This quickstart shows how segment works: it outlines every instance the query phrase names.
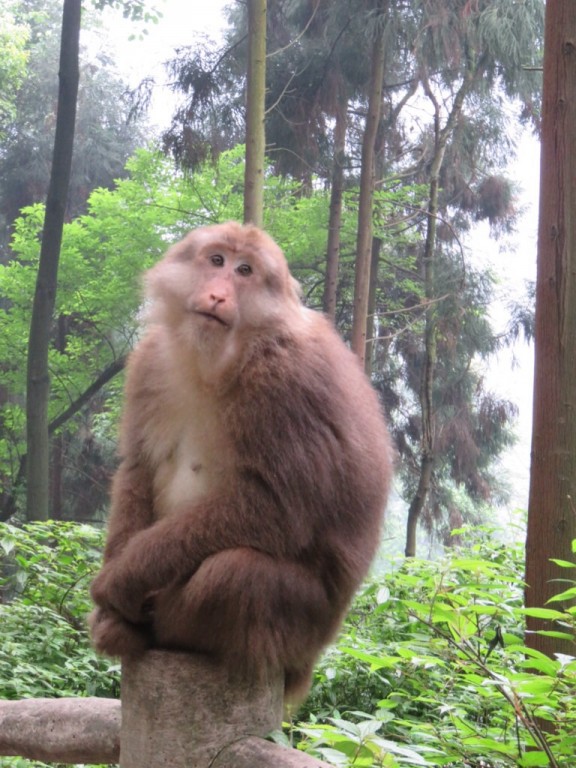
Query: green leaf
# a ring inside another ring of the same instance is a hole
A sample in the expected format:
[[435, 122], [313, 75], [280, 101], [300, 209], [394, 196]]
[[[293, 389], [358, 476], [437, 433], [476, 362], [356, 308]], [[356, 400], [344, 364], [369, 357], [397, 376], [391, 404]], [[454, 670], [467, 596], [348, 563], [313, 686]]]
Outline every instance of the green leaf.
[[543, 608], [532, 607], [520, 609], [520, 613], [531, 617], [552, 620], [566, 619], [567, 615], [566, 613], [551, 609]]
[[546, 604], [553, 602], [561, 601], [566, 600], [573, 600], [576, 596], [576, 587], [572, 587], [560, 593], [555, 595], [548, 600]]
[[557, 631], [553, 630], [537, 630], [536, 634], [547, 637], [551, 637], [563, 640], [572, 641], [574, 640], [574, 635], [570, 633]]
[[523, 768], [532, 768], [535, 766], [549, 766], [550, 764], [549, 759], [545, 752], [539, 751], [532, 751], [526, 752], [518, 759], [517, 765]]
[[340, 647], [341, 652], [345, 653], [359, 660], [370, 664], [373, 670], [395, 667], [401, 659], [399, 656], [376, 656], [353, 648], [345, 647]]
[[560, 567], [567, 568], [576, 568], [576, 563], [560, 559], [552, 558], [550, 558], [550, 561], [554, 563]]

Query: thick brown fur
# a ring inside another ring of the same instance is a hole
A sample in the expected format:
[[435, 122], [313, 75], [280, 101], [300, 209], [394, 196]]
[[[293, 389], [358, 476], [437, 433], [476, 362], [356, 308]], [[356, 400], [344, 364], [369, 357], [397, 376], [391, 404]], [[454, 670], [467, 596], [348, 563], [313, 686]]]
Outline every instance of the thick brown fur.
[[376, 395], [355, 358], [323, 315], [304, 308], [279, 247], [261, 229], [230, 223], [194, 230], [145, 276], [150, 313], [146, 332], [129, 360], [121, 441], [122, 462], [113, 481], [111, 513], [103, 567], [91, 586], [96, 607], [90, 621], [95, 648], [110, 655], [131, 655], [155, 647], [192, 650], [212, 655], [235, 673], [257, 678], [273, 668], [285, 671], [287, 701], [298, 701], [306, 694], [315, 658], [336, 633], [348, 607], [375, 554], [392, 471], [389, 438]]

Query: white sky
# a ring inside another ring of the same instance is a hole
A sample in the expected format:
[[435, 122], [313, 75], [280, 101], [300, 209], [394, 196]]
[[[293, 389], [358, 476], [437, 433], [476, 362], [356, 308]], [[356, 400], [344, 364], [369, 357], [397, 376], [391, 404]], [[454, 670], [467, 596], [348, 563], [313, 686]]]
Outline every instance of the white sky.
[[106, 9], [104, 13], [108, 28], [109, 40], [115, 49], [115, 57], [121, 74], [137, 81], [149, 74], [161, 72], [161, 64], [171, 57], [175, 48], [192, 44], [198, 36], [207, 35], [215, 39], [224, 25], [223, 8], [236, 0], [210, 0], [206, 2], [199, 0], [150, 0], [162, 14], [157, 24], [150, 24], [146, 26], [148, 33], [139, 39], [129, 40], [130, 36], [139, 33], [141, 27], [133, 22], [123, 20], [120, 13], [115, 10]]
[[[511, 161], [507, 174], [519, 187], [518, 207], [522, 210], [514, 233], [504, 238], [502, 243], [488, 238], [488, 224], [483, 224], [465, 241], [473, 264], [491, 268], [498, 277], [497, 298], [492, 307], [491, 314], [494, 329], [498, 334], [505, 330], [509, 317], [508, 302], [524, 296], [526, 281], [535, 279], [536, 271], [540, 161], [540, 143], [532, 133], [524, 131], [519, 139], [517, 157]], [[533, 345], [521, 339], [511, 348], [503, 350], [490, 360], [488, 369], [485, 373], [487, 387], [499, 396], [515, 403], [519, 411], [516, 432], [519, 441], [502, 456], [502, 470], [513, 492], [509, 508], [527, 509], [529, 484], [534, 353]]]

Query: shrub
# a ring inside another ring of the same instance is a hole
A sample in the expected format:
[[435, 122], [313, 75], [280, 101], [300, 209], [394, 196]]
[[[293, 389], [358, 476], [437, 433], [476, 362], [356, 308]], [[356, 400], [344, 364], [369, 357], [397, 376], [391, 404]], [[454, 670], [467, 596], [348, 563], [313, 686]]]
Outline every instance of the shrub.
[[[304, 716], [309, 722], [294, 729], [300, 747], [342, 765], [367, 766], [415, 765], [502, 768], [506, 766], [571, 766], [576, 744], [576, 661], [570, 657], [551, 659], [524, 646], [523, 551], [520, 546], [493, 545], [490, 531], [480, 531], [465, 555], [457, 550], [438, 562], [405, 560], [392, 572], [370, 583], [358, 598], [337, 647], [324, 656]], [[575, 608], [553, 615], [574, 636]], [[402, 747], [411, 750], [411, 754], [398, 751]]]

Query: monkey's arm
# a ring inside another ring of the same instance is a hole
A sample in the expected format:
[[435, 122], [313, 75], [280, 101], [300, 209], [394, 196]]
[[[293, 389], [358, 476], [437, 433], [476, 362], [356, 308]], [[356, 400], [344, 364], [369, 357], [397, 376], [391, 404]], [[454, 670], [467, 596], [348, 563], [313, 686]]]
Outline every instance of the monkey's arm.
[[[101, 625], [104, 620], [116, 622], [108, 592], [116, 577], [117, 570], [116, 566], [130, 539], [153, 523], [152, 494], [150, 476], [144, 465], [125, 458], [114, 477], [112, 495], [113, 499], [104, 554], [104, 563], [91, 588], [91, 594], [97, 606], [91, 621], [93, 629], [97, 624]], [[139, 620], [145, 620], [145, 616], [140, 612]]]
[[97, 604], [116, 610], [131, 622], [145, 621], [147, 598], [172, 583], [190, 578], [205, 559], [214, 553], [229, 549], [250, 548], [273, 554], [279, 558], [294, 558], [296, 550], [307, 545], [304, 541], [296, 541], [297, 536], [291, 536], [291, 524], [289, 519], [282, 522], [279, 518], [285, 511], [273, 506], [262, 487], [251, 492], [245, 488], [239, 501], [225, 498], [210, 499], [196, 505], [188, 512], [161, 520], [131, 537], [118, 557], [111, 560], [95, 579], [92, 586], [92, 595]]
[[132, 353], [128, 361], [126, 384], [126, 402], [124, 408], [120, 433], [120, 453], [122, 460], [114, 476], [111, 491], [111, 504], [106, 545], [104, 553], [105, 563], [117, 557], [132, 536], [153, 523], [153, 472], [145, 456], [144, 437], [148, 428], [148, 412], [144, 405], [154, 396], [147, 390], [152, 374], [149, 361], [153, 351], [154, 337], [145, 337]]
[[122, 461], [114, 477], [112, 488], [112, 503], [109, 521], [107, 538], [104, 554], [104, 563], [119, 556], [130, 538], [153, 523], [153, 507], [152, 484], [149, 469], [142, 463], [130, 457]]

